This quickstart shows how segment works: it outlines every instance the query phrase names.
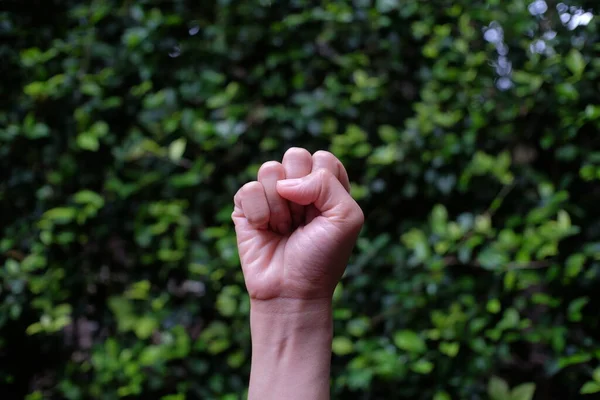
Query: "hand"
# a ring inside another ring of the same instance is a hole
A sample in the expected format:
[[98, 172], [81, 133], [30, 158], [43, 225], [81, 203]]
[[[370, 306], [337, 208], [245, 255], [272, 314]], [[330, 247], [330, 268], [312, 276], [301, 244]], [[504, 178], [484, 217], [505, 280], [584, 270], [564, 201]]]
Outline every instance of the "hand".
[[312, 155], [306, 150], [299, 148], [291, 148], [285, 153], [282, 163], [272, 161], [264, 163], [259, 170], [257, 180], [244, 185], [234, 197], [235, 207], [232, 217], [235, 224], [240, 258], [247, 288], [252, 300], [291, 299], [317, 300], [331, 298], [336, 285], [343, 274], [351, 252], [364, 221], [364, 216], [359, 206], [349, 194], [350, 187], [347, 172], [339, 160], [329, 152], [319, 151]]
[[252, 400], [289, 399], [329, 400], [329, 383], [332, 331], [331, 298], [336, 285], [342, 275], [364, 219], [361, 209], [349, 194], [349, 182], [347, 174], [340, 161], [330, 153], [321, 150], [312, 155], [304, 149], [292, 148], [285, 153], [282, 163], [272, 161], [263, 164], [258, 173], [258, 179], [243, 186], [234, 197], [235, 207], [232, 217], [235, 224], [240, 257], [246, 284], [251, 300], [252, 363], [248, 398]]

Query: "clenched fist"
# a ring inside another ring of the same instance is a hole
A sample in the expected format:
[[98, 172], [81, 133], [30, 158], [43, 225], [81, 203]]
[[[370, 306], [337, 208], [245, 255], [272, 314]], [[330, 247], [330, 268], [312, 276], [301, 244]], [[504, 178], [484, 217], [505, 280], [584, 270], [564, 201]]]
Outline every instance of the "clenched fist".
[[270, 161], [262, 165], [258, 173], [257, 180], [246, 184], [237, 192], [234, 199], [235, 207], [232, 217], [235, 224], [239, 253], [246, 285], [252, 300], [292, 299], [315, 300], [330, 298], [336, 285], [343, 273], [364, 220], [363, 214], [359, 206], [349, 194], [350, 187], [347, 172], [339, 160], [329, 152], [319, 151], [311, 155], [306, 149], [292, 148], [285, 153], [282, 162]]

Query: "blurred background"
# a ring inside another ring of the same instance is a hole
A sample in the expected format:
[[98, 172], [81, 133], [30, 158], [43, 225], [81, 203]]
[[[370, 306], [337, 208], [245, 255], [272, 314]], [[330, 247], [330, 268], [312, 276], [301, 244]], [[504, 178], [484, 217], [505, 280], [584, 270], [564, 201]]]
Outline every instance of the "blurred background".
[[1, 69], [0, 126], [0, 387], [1, 399], [223, 399], [244, 399], [250, 366], [249, 309], [230, 219], [233, 193], [244, 183], [253, 179], [261, 162], [280, 159], [289, 146], [331, 150], [347, 166], [353, 185], [352, 194], [364, 209], [367, 221], [347, 272], [335, 293], [332, 392], [336, 399], [532, 400], [594, 398], [600, 395], [600, 330], [598, 286], [600, 282], [600, 52], [597, 1], [512, 0], [194, 1], [1, 1], [0, 6]]

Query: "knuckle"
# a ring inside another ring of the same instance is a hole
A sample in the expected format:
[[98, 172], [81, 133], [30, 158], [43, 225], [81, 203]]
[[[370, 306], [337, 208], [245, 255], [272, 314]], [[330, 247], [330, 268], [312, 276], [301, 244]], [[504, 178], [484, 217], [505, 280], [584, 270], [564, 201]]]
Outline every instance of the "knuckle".
[[317, 150], [313, 155], [313, 157], [318, 158], [322, 158], [326, 159], [331, 158], [336, 159], [334, 155], [330, 152], [325, 150]]
[[351, 206], [351, 215], [353, 220], [355, 221], [356, 225], [361, 226], [364, 224], [365, 218], [364, 213], [362, 209], [358, 203], [349, 195], [351, 194], [346, 194], [349, 198]]
[[235, 194], [233, 198], [235, 206], [236, 205], [240, 205], [243, 194], [243, 187], [244, 189], [243, 185]]
[[325, 168], [321, 168], [316, 171], [317, 180], [318, 179], [324, 181], [328, 180], [329, 179], [334, 176], [333, 175], [332, 173], [329, 169]]
[[363, 212], [361, 208], [357, 203], [356, 208], [356, 221], [357, 225], [361, 226], [364, 224], [365, 220], [364, 212]]
[[284, 158], [292, 156], [299, 157], [304, 157], [308, 155], [310, 158], [310, 154], [306, 149], [299, 147], [290, 147], [292, 148], [288, 149], [284, 155]]
[[241, 200], [244, 196], [245, 198], [245, 194], [259, 183], [255, 181], [253, 181], [245, 184], [240, 188], [238, 190], [234, 196], [234, 199]]
[[259, 171], [273, 168], [277, 168], [282, 165], [279, 162], [275, 161], [268, 161], [264, 163], [263, 163], [260, 168]]
[[264, 163], [263, 163], [259, 169], [258, 172], [258, 176], [259, 178], [264, 175], [268, 173], [272, 173], [274, 172], [279, 173], [284, 170], [282, 164], [276, 161], [268, 161]]
[[253, 225], [257, 226], [262, 225], [268, 222], [268, 215], [264, 214], [260, 213], [262, 214], [257, 214], [247, 215], [246, 218], [251, 225]]
[[348, 196], [341, 202], [343, 203], [340, 208], [343, 219], [347, 222], [349, 227], [359, 228], [363, 226], [365, 221], [365, 217], [361, 207], [355, 200]]
[[260, 182], [255, 181], [251, 181], [242, 186], [241, 190], [243, 190], [246, 192], [251, 190], [256, 189], [262, 186]]

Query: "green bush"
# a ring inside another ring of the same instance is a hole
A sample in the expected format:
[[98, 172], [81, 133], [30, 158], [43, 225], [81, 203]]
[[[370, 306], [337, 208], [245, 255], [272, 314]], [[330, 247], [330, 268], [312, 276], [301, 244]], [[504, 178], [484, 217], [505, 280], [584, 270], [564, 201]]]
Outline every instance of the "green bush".
[[20, 9], [0, 11], [3, 88], [0, 103], [0, 263], [0, 379], [3, 398], [108, 399], [236, 399], [244, 396], [249, 370], [248, 303], [239, 266], [230, 216], [234, 191], [254, 176], [261, 162], [280, 158], [289, 146], [331, 150], [347, 165], [353, 184], [353, 194], [365, 211], [367, 222], [348, 270], [335, 295], [335, 329], [332, 389], [335, 398], [477, 399], [512, 400], [572, 398], [600, 391], [600, 324], [598, 320], [600, 269], [600, 141], [600, 66], [596, 1], [565, 3], [514, 0], [396, 1], [236, 1], [51, 1]]

